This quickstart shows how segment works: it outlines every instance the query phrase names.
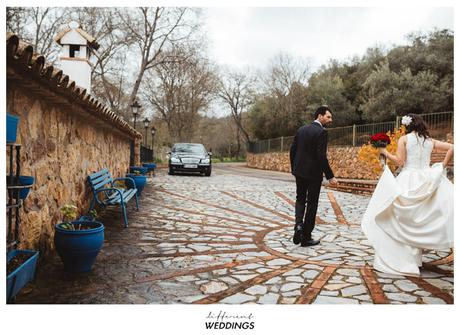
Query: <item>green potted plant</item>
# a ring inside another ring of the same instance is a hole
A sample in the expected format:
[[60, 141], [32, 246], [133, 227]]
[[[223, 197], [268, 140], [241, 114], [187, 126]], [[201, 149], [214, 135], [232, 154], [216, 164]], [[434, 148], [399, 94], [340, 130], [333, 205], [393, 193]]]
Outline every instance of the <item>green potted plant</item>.
[[63, 222], [59, 223], [55, 225], [55, 232], [54, 241], [57, 252], [64, 264], [64, 270], [71, 272], [87, 272], [91, 270], [96, 258], [102, 247], [104, 240], [104, 225], [100, 222], [95, 220], [97, 214], [95, 210], [91, 211], [88, 216], [83, 216], [76, 220], [78, 208], [70, 203], [60, 208], [63, 215]]

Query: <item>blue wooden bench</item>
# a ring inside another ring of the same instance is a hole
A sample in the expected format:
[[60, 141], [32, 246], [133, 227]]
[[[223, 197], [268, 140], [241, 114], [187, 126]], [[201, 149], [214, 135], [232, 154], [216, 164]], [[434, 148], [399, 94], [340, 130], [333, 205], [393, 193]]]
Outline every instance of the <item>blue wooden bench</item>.
[[[134, 197], [136, 202], [136, 210], [139, 210], [138, 206], [137, 187], [136, 189], [134, 180], [128, 177], [124, 178], [117, 178], [113, 179], [108, 170], [105, 168], [92, 174], [87, 178], [92, 190], [93, 196], [90, 207], [89, 212], [93, 209], [96, 203], [103, 207], [121, 205], [124, 217], [124, 226], [127, 227], [128, 223], [125, 204]], [[132, 184], [134, 188], [128, 189], [118, 188], [114, 186], [114, 182], [119, 180], [131, 180]]]

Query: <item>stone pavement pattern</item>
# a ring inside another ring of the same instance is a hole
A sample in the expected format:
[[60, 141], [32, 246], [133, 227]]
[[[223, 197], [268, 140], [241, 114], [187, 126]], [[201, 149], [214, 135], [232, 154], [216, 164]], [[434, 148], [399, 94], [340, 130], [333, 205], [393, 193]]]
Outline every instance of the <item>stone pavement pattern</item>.
[[422, 304], [453, 304], [453, 255], [450, 250], [425, 252], [423, 258], [424, 264], [420, 278], [382, 274], [372, 269], [373, 250], [358, 226], [370, 197], [322, 189], [316, 227], [313, 236], [322, 240], [319, 246], [304, 248], [292, 244], [295, 185], [291, 182], [275, 178], [258, 177], [254, 171], [238, 173], [235, 168], [215, 167], [211, 177], [191, 176], [170, 176], [161, 170], [149, 181], [140, 200], [140, 211], [129, 210], [129, 228], [123, 229], [121, 215], [113, 211], [106, 211], [102, 220], [106, 226], [105, 244], [91, 273], [75, 275], [65, 273], [57, 256], [45, 264], [39, 264], [36, 280], [18, 295], [15, 303], [83, 303], [148, 304], [171, 303], [204, 304], [216, 303], [227, 304], [370, 304], [376, 303], [397, 304], [413, 303]]

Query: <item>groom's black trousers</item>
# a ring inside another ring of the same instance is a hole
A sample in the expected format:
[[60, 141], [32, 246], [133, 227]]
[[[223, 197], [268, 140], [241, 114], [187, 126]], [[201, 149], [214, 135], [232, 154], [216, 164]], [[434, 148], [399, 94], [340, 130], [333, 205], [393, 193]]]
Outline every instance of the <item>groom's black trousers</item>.
[[296, 181], [296, 194], [295, 215], [296, 225], [302, 225], [303, 229], [303, 239], [307, 240], [311, 238], [311, 234], [314, 229], [319, 197], [322, 183], [322, 179], [306, 179], [295, 175]]

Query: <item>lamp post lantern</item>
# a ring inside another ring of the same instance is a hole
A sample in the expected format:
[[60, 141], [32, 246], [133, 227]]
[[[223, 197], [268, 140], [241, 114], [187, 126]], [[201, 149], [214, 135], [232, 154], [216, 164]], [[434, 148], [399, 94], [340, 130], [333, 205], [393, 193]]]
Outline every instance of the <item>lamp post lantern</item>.
[[151, 133], [152, 149], [152, 154], [154, 160], [154, 137], [156, 130], [154, 126], [153, 125], [151, 129]]
[[136, 129], [136, 124], [138, 114], [139, 116], [139, 111], [141, 107], [141, 105], [136, 101], [138, 100], [134, 100], [133, 104], [131, 105], [130, 105], [132, 113], [134, 117], [134, 129]]
[[145, 139], [144, 141], [146, 147], [147, 145], [147, 130], [149, 126], [150, 120], [149, 121], [146, 117], [143, 121], [145, 130]]

